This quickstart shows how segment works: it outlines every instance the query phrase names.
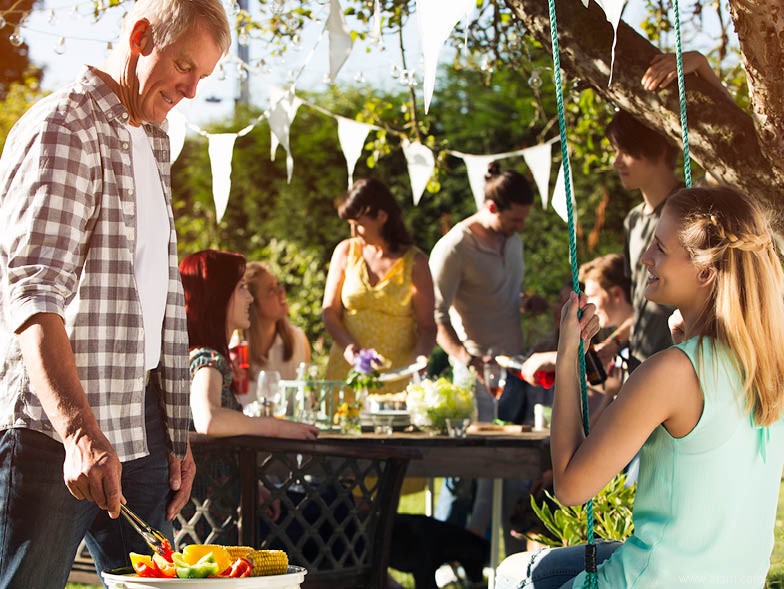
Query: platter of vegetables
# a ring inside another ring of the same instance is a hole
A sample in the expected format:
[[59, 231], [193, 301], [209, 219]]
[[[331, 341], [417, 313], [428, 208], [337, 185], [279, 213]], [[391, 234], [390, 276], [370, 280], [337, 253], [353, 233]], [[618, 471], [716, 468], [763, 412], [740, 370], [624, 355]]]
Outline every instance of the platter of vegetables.
[[306, 573], [305, 568], [289, 566], [287, 555], [280, 550], [257, 550], [251, 547], [210, 545], [188, 545], [180, 552], [167, 552], [165, 557], [159, 554], [147, 555], [129, 553], [134, 573], [125, 574], [125, 570], [106, 571], [102, 574], [108, 586], [114, 589], [174, 589], [180, 587], [214, 589], [298, 589]]

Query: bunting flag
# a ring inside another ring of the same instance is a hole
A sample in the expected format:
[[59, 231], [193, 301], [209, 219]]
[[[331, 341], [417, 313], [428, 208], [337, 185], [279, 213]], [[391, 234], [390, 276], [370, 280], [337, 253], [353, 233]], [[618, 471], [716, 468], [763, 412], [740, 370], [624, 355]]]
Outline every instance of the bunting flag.
[[483, 207], [485, 198], [484, 192], [485, 176], [487, 170], [488, 164], [499, 158], [495, 155], [476, 155], [462, 154], [461, 157], [466, 165], [469, 182], [476, 204], [478, 210]]
[[431, 150], [419, 142], [415, 142], [411, 143], [403, 138], [402, 147], [406, 159], [413, 196], [414, 205], [418, 205], [422, 195], [432, 175], [435, 168], [435, 162], [433, 154]]
[[[616, 44], [617, 40], [617, 30], [623, 10], [625, 0], [595, 0], [597, 4], [601, 7], [605, 14], [607, 20], [613, 28], [613, 42], [611, 52], [611, 63], [610, 74], [608, 83], [608, 87], [612, 84]], [[584, 7], [588, 7], [589, 0], [582, 0]]]
[[549, 142], [525, 149], [522, 154], [528, 167], [533, 175], [536, 184], [539, 191], [543, 209], [547, 208], [549, 192], [549, 181], [551, 169], [552, 156], [551, 151], [551, 145]]
[[476, 5], [476, 0], [417, 0], [417, 17], [420, 40], [424, 61], [424, 110], [427, 115], [433, 94], [440, 50], [458, 21], [464, 17], [469, 18], [471, 11]]
[[[568, 222], [568, 216], [566, 203], [565, 178], [563, 163], [561, 164], [551, 199], [551, 204], [556, 213], [561, 217], [564, 222]], [[577, 210], [574, 195], [573, 183], [571, 189], [573, 210], [576, 221], [577, 218]]]
[[211, 163], [213, 195], [216, 211], [216, 223], [220, 222], [226, 210], [231, 186], [231, 166], [234, 143], [239, 133], [224, 133], [222, 134], [208, 134], [208, 152]]
[[179, 156], [183, 148], [187, 129], [187, 120], [185, 116], [178, 111], [173, 109], [167, 114], [167, 132], [169, 136], [170, 146], [170, 163], [175, 162]]
[[340, 116], [337, 116], [338, 130], [339, 141], [346, 161], [348, 174], [348, 186], [350, 187], [353, 183], [353, 174], [356, 163], [362, 152], [367, 135], [373, 126]]
[[268, 117], [271, 134], [271, 160], [274, 161], [278, 145], [283, 147], [287, 155], [287, 183], [291, 181], [293, 169], [293, 158], [291, 154], [289, 138], [291, 125], [302, 102], [295, 94], [293, 88], [286, 90], [273, 86], [270, 91], [273, 106]]
[[374, 0], [373, 27], [370, 38], [374, 43], [381, 44], [382, 40], [382, 24], [381, 15], [380, 0]]
[[330, 83], [334, 82], [340, 70], [350, 54], [353, 46], [353, 40], [345, 21], [339, 0], [330, 0], [330, 11], [329, 16], [325, 24], [325, 29], [328, 33], [329, 37], [329, 54], [330, 74], [329, 72]]

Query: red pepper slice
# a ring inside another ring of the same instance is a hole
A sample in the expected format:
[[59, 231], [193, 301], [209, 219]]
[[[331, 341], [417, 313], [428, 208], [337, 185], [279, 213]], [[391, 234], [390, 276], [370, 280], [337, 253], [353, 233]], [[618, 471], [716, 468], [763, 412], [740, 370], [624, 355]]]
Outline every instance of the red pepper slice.
[[151, 566], [143, 563], [138, 563], [134, 568], [136, 572], [139, 577], [154, 578], [159, 578], [163, 576], [163, 575], [154, 562], [151, 562]]
[[252, 571], [252, 566], [249, 560], [239, 556], [232, 564], [232, 565], [222, 572], [219, 576], [224, 577], [236, 578], [249, 577]]
[[163, 553], [161, 556], [171, 563], [173, 561], [171, 556], [173, 552], [171, 545], [167, 539], [163, 538], [161, 541], [161, 549]]

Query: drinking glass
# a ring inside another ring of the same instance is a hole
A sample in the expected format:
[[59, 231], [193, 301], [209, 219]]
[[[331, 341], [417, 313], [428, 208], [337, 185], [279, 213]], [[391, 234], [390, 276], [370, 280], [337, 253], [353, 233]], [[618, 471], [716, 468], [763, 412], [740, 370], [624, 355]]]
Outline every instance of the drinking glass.
[[263, 406], [265, 410], [263, 415], [275, 415], [276, 411], [275, 409], [276, 405], [281, 403], [281, 389], [280, 382], [281, 378], [279, 372], [273, 370], [271, 371], [260, 371], [257, 382], [257, 396], [258, 400]]
[[498, 400], [502, 394], [506, 383], [506, 369], [496, 362], [486, 362], [484, 366], [483, 374], [486, 387], [493, 399], [493, 414], [494, 420], [498, 420]]

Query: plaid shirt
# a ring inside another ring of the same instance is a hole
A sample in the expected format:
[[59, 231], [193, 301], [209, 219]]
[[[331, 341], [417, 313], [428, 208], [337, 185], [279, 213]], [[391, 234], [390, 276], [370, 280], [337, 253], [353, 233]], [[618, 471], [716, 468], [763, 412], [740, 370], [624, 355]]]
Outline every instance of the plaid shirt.
[[[0, 332], [0, 430], [15, 427], [29, 428], [59, 439], [31, 387], [14, 332], [36, 313], [54, 313], [62, 316], [71, 343], [81, 383], [100, 426], [123, 462], [148, 454], [144, 420], [144, 338], [142, 312], [133, 272], [136, 232], [134, 181], [131, 158], [131, 137], [126, 125], [130, 115], [109, 87], [92, 71], [87, 68], [75, 83], [37, 103], [22, 117], [8, 136], [0, 163]], [[147, 124], [144, 128], [150, 138], [167, 202], [170, 229], [168, 294], [163, 324], [160, 372], [168, 432], [175, 454], [184, 457], [189, 423], [189, 394], [187, 334], [182, 287], [179, 278], [174, 224], [171, 210], [169, 140], [162, 127]]]

